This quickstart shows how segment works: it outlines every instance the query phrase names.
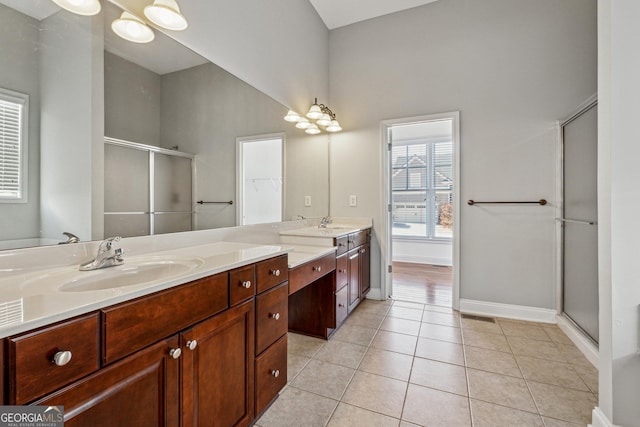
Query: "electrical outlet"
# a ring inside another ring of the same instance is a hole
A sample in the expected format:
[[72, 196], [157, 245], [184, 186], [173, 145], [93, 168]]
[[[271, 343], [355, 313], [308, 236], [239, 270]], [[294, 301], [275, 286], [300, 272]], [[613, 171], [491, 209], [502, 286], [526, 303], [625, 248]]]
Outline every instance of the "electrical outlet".
[[349, 198], [349, 206], [352, 207], [356, 207], [357, 205], [357, 196], [355, 195], [350, 195]]
[[306, 207], [310, 207], [311, 205], [311, 196], [304, 196], [304, 204]]

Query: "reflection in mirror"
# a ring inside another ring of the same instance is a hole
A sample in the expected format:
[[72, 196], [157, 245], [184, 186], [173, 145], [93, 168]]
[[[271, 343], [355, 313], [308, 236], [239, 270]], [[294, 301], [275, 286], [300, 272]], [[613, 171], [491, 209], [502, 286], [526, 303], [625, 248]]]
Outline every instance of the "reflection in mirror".
[[[127, 191], [135, 179], [130, 168], [116, 177], [111, 169], [105, 170], [105, 136], [195, 155], [191, 206], [193, 230], [236, 225], [236, 204], [197, 205], [194, 201], [228, 201], [236, 198], [236, 138], [285, 132], [284, 201], [283, 220], [326, 215], [328, 211], [328, 140], [326, 136], [310, 137], [288, 127], [282, 119], [288, 109], [269, 97], [154, 29], [155, 41], [142, 45], [126, 42], [111, 32], [111, 21], [121, 14], [121, 10], [104, 0], [103, 11], [95, 17], [81, 17], [60, 9], [51, 0], [0, 0], [0, 88], [29, 96], [29, 122], [26, 127], [27, 166], [22, 184], [27, 189], [28, 199], [22, 203], [0, 200], [0, 248], [7, 249], [57, 243], [66, 240], [62, 232], [72, 232], [82, 241], [103, 239], [105, 232], [105, 184], [111, 180], [122, 182], [122, 191]], [[313, 206], [304, 206], [305, 196], [312, 196]], [[165, 231], [176, 231], [170, 225]]]

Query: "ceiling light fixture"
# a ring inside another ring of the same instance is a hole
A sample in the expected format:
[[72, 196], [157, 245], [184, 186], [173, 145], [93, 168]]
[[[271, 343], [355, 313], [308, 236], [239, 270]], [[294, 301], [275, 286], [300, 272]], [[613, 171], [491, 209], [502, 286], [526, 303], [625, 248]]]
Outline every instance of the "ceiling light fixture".
[[140, 19], [131, 13], [124, 11], [120, 18], [113, 21], [111, 26], [113, 31], [119, 36], [126, 40], [137, 43], [147, 43], [152, 41], [155, 37], [154, 32]]
[[154, 0], [153, 4], [149, 5], [144, 8], [144, 15], [155, 24], [163, 28], [170, 30], [178, 31], [186, 29], [188, 25], [186, 18], [181, 13], [177, 3], [175, 0]]
[[62, 8], [71, 12], [81, 15], [89, 16], [98, 14], [101, 10], [101, 5], [99, 0], [53, 0], [53, 2]]
[[324, 130], [328, 132], [338, 132], [342, 130], [342, 128], [336, 118], [336, 115], [328, 107], [323, 104], [318, 104], [316, 97], [305, 117], [307, 118], [301, 116], [293, 110], [288, 110], [287, 114], [283, 119], [287, 121], [296, 123], [296, 128], [303, 129], [309, 134], [317, 134], [321, 132], [321, 130], [318, 126], [325, 128]]

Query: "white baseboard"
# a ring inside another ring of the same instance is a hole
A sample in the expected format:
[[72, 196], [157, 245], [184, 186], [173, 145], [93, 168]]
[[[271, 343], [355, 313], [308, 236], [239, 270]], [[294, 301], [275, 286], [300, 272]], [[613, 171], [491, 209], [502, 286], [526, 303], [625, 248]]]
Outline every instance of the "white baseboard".
[[552, 324], [556, 323], [556, 310], [506, 304], [472, 300], [464, 299], [460, 299], [460, 312], [464, 313], [494, 317], [498, 317]]
[[557, 323], [560, 328], [571, 340], [591, 363], [597, 368], [599, 365], [599, 351], [596, 345], [590, 340], [571, 322], [562, 315], [557, 315]]
[[446, 266], [452, 266], [452, 259], [449, 257], [429, 257], [409, 255], [398, 255], [394, 254], [393, 261], [411, 263], [424, 264]]
[[608, 418], [602, 411], [599, 407], [595, 407], [592, 413], [592, 423], [587, 426], [591, 427], [616, 427]]

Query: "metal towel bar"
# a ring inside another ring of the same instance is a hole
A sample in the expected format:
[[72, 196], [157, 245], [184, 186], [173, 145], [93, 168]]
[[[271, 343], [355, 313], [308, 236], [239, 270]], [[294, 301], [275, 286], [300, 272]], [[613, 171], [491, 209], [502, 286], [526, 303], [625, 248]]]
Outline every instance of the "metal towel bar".
[[535, 204], [544, 205], [548, 204], [546, 199], [542, 199], [535, 201], [475, 201], [471, 199], [467, 202], [470, 206], [478, 204]]
[[233, 201], [201, 201], [203, 200], [195, 202], [198, 204], [226, 204], [233, 205]]

